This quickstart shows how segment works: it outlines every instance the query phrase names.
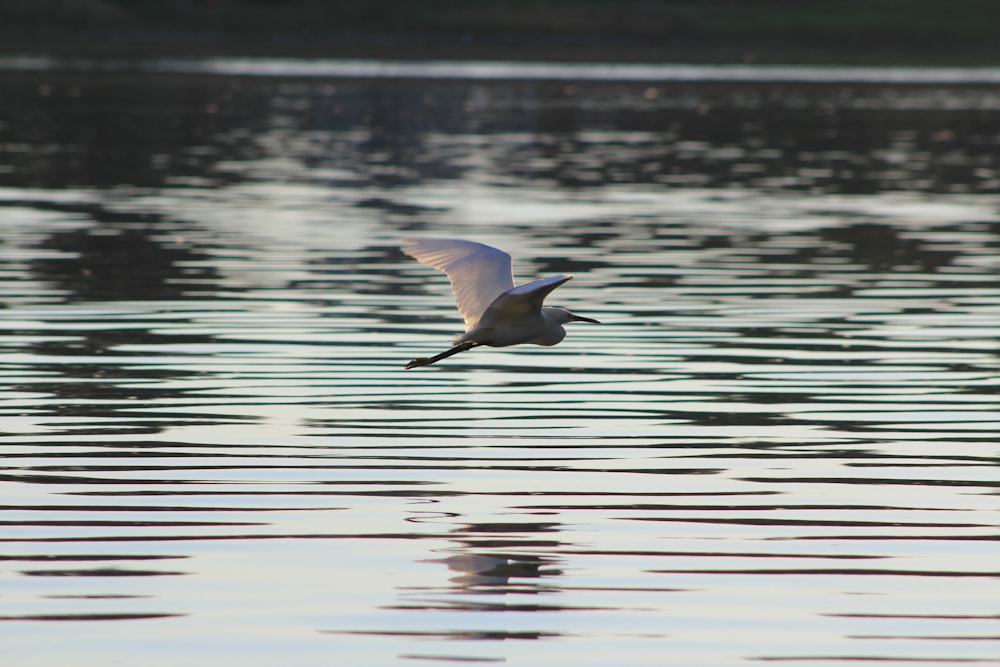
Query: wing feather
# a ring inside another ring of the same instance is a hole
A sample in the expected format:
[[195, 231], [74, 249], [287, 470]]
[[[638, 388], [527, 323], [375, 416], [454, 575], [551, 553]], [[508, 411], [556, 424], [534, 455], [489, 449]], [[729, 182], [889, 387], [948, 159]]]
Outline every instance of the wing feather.
[[471, 241], [433, 238], [412, 239], [402, 248], [403, 252], [422, 263], [447, 274], [450, 281], [458, 309], [464, 318], [467, 332], [472, 329], [489, 306], [496, 298], [514, 287], [510, 254], [487, 245]]
[[513, 288], [507, 291], [492, 304], [493, 309], [513, 316], [518, 315], [531, 315], [539, 312], [547, 295], [559, 286], [572, 279], [573, 275], [561, 274], [538, 279]]

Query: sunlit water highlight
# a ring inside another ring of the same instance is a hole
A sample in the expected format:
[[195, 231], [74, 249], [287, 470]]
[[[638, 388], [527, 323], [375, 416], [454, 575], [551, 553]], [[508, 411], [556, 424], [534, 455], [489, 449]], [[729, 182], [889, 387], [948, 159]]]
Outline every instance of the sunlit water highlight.
[[571, 63], [508, 61], [419, 61], [397, 60], [264, 58], [256, 57], [164, 58], [141, 61], [76, 60], [68, 62], [55, 57], [41, 56], [0, 56], [0, 70], [45, 71], [69, 65], [80, 71], [110, 71], [137, 70], [154, 73], [201, 74], [232, 76], [275, 77], [371, 78], [526, 81], [539, 80], [619, 82], [748, 82], [925, 84], [1000, 84], [1000, 67], [932, 67], [866, 66], [648, 63]]
[[[2, 377], [3, 528], [0, 532], [0, 631], [9, 665], [368, 665], [479, 662], [518, 665], [730, 665], [745, 662], [995, 664], [998, 652], [997, 468], [1000, 224], [995, 147], [998, 126], [980, 112], [996, 101], [991, 88], [854, 90], [688, 87], [678, 90], [623, 86], [540, 89], [520, 84], [325, 81], [236, 84], [224, 77], [125, 79], [110, 73], [77, 80], [53, 70], [47, 93], [17, 76], [3, 85], [27, 109], [3, 128], [5, 156], [53, 156], [16, 161], [0, 176]], [[476, 349], [426, 369], [402, 371], [407, 359], [444, 349], [460, 322], [443, 278], [399, 253], [402, 238], [425, 234], [482, 239], [510, 250], [522, 280], [557, 271], [577, 274], [553, 301], [606, 323], [578, 327], [556, 348]]]

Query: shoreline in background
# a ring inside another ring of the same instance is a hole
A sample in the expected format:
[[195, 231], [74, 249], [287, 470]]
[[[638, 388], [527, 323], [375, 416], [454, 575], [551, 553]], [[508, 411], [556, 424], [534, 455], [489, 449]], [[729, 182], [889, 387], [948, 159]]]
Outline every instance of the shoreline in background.
[[544, 62], [813, 64], [943, 66], [1000, 66], [1000, 47], [994, 29], [1000, 22], [1000, 4], [991, 0], [953, 0], [945, 5], [935, 0], [840, 0], [731, 2], [727, 0], [615, 0], [500, 0], [475, 4], [453, 0], [425, 0], [420, 3], [386, 0], [352, 3], [293, 0], [277, 3], [260, 0], [165, 0], [148, 4], [111, 0], [13, 0], [0, 7], [0, 55], [50, 55], [67, 58], [113, 58], [245, 56], [387, 60], [511, 60]]

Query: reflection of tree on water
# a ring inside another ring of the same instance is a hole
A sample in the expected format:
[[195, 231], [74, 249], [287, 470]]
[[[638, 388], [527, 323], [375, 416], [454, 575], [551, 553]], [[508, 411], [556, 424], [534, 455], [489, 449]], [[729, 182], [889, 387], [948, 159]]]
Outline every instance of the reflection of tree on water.
[[[158, 224], [158, 220], [102, 222], [99, 226], [54, 231], [24, 252], [33, 258], [26, 261], [33, 278], [43, 285], [55, 287], [65, 303], [97, 303], [94, 315], [72, 309], [50, 321], [45, 329], [30, 333], [37, 339], [25, 344], [23, 349], [33, 355], [28, 374], [51, 375], [51, 380], [33, 381], [24, 385], [25, 390], [47, 394], [34, 409], [51, 411], [63, 417], [95, 418], [103, 422], [90, 429], [95, 433], [161, 431], [159, 420], [147, 420], [134, 411], [137, 402], [174, 397], [180, 392], [162, 387], [135, 387], [136, 380], [190, 376], [194, 371], [162, 368], [133, 368], [130, 359], [138, 365], [146, 354], [126, 352], [118, 348], [124, 345], [154, 345], [163, 340], [138, 318], [109, 319], [106, 326], [97, 326], [104, 304], [113, 309], [118, 301], [150, 302], [196, 298], [200, 293], [217, 291], [218, 272], [207, 266], [205, 253], [175, 241]], [[99, 220], [114, 216], [104, 210], [87, 211]], [[211, 342], [210, 336], [188, 337], [185, 342]], [[82, 434], [88, 430], [80, 424], [72, 426], [73, 433]], [[119, 409], [123, 406], [130, 411], [126, 417]], [[171, 342], [178, 342], [178, 336], [170, 336]]]
[[[350, 108], [352, 115], [322, 115], [323, 128], [339, 132], [352, 120], [367, 133], [346, 150], [329, 150], [316, 158], [325, 165], [368, 172], [373, 183], [389, 185], [439, 179], [462, 179], [468, 172], [467, 164], [479, 164], [486, 172], [533, 184], [551, 184], [576, 190], [625, 183], [670, 187], [743, 187], [774, 191], [863, 194], [898, 191], [987, 193], [1000, 191], [1000, 155], [984, 149], [996, 133], [995, 118], [977, 111], [983, 104], [997, 104], [988, 92], [972, 90], [958, 92], [952, 87], [886, 91], [878, 87], [767, 83], [671, 83], [660, 85], [588, 82], [571, 86], [549, 82], [442, 82], [385, 80], [343, 85], [322, 108]], [[308, 130], [308, 120], [301, 116], [298, 127]], [[486, 141], [469, 142], [469, 135]]]
[[432, 181], [461, 181], [471, 174], [576, 189], [627, 183], [664, 187], [729, 187], [853, 194], [893, 191], [1000, 193], [1000, 154], [992, 149], [997, 115], [981, 112], [998, 104], [993, 90], [954, 86], [894, 88], [780, 83], [703, 83], [553, 82], [321, 79], [288, 85], [266, 79], [182, 75], [45, 73], [46, 80], [0, 71], [0, 93], [8, 114], [0, 128], [0, 158], [12, 168], [0, 173], [0, 185], [58, 187], [76, 185], [169, 187], [176, 184], [218, 184], [254, 177], [241, 171], [240, 162], [272, 158], [296, 161], [302, 169], [291, 177], [308, 180], [324, 169], [341, 170], [374, 186], [390, 188]]
[[826, 239], [846, 245], [851, 261], [866, 266], [874, 271], [883, 271], [901, 267], [918, 267], [925, 271], [934, 271], [950, 264], [960, 253], [956, 251], [949, 251], [927, 247], [919, 238], [903, 238], [897, 228], [889, 225], [870, 223], [864, 223], [845, 227], [832, 228], [825, 230], [823, 235]]
[[[182, 243], [172, 243], [152, 226], [123, 229], [108, 228], [86, 229], [54, 233], [38, 246], [45, 250], [57, 250], [66, 254], [58, 258], [36, 258], [31, 261], [32, 270], [39, 279], [54, 284], [67, 293], [67, 301], [159, 300], [189, 298], [214, 289], [210, 281], [218, 277], [217, 272], [206, 265], [207, 255], [194, 250]], [[189, 267], [194, 261], [200, 264], [196, 270]]]
[[242, 142], [220, 140], [220, 133], [264, 119], [270, 102], [266, 89], [256, 89], [256, 95], [238, 95], [239, 84], [195, 77], [157, 78], [135, 73], [116, 76], [93, 73], [48, 72], [42, 77], [0, 71], [0, 99], [4, 100], [5, 121], [0, 126], [0, 160], [17, 167], [0, 171], [0, 186], [35, 187], [62, 187], [81, 186], [114, 187], [124, 185], [151, 187], [162, 186], [172, 179], [204, 179], [207, 169], [220, 160], [232, 158]]

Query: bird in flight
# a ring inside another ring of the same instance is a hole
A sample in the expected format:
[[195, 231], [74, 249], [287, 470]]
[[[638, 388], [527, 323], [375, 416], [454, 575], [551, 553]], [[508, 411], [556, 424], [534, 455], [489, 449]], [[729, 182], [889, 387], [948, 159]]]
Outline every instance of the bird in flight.
[[453, 355], [481, 345], [501, 347], [527, 343], [548, 346], [558, 344], [566, 335], [563, 325], [570, 322], [584, 322], [598, 324], [597, 320], [581, 316], [561, 308], [543, 306], [545, 296], [574, 276], [563, 274], [539, 279], [515, 287], [511, 268], [512, 260], [508, 253], [484, 244], [463, 240], [425, 238], [413, 240], [403, 247], [403, 252], [422, 263], [447, 274], [460, 312], [465, 320], [466, 331], [453, 339], [454, 347], [436, 355], [414, 359], [406, 365], [406, 369], [429, 365]]

